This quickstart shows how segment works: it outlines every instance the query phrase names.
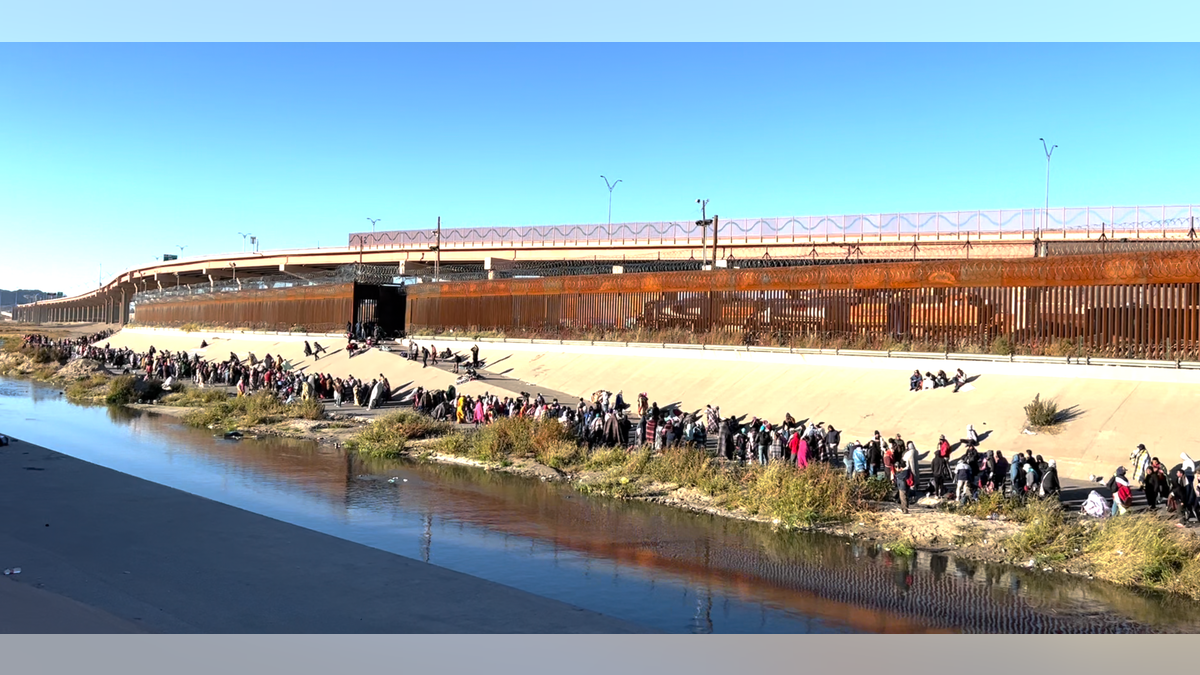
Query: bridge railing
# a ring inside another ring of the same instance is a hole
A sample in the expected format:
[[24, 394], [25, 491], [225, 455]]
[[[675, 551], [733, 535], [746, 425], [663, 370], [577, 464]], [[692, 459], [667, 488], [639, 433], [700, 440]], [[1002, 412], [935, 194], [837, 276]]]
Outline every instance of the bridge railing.
[[[1119, 237], [1150, 238], [1195, 235], [1195, 216], [1200, 213], [1200, 205], [1177, 205], [1169, 206], [1121, 206], [1038, 209], [961, 211], [782, 217], [719, 220], [719, 243], [775, 243], [801, 241], [844, 241], [851, 242], [937, 238], [1054, 238], [1091, 239]], [[702, 230], [692, 221], [652, 222], [512, 227], [444, 228], [440, 240], [442, 248], [472, 248], [502, 246], [544, 247], [589, 245], [604, 246], [699, 244]], [[427, 250], [439, 242], [435, 230], [425, 229], [350, 234], [349, 248], [418, 248]]]

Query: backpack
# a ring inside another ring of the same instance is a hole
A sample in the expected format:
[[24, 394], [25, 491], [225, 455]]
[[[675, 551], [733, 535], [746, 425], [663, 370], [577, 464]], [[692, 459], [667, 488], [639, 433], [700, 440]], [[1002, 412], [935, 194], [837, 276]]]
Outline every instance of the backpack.
[[1122, 506], [1129, 506], [1131, 499], [1131, 493], [1130, 488], [1126, 485], [1118, 484], [1116, 495]]

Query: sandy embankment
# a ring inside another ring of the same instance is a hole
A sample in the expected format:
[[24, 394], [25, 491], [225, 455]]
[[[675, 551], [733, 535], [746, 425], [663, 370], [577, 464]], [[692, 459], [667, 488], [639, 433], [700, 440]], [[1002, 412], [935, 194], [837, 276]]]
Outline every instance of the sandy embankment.
[[[479, 344], [490, 365], [507, 376], [581, 397], [600, 389], [623, 390], [628, 401], [644, 390], [660, 406], [678, 404], [690, 412], [711, 404], [720, 406], [723, 414], [751, 414], [777, 421], [789, 412], [796, 418], [823, 421], [843, 430], [843, 440], [868, 440], [876, 429], [888, 437], [898, 432], [925, 453], [933, 449], [942, 433], [953, 443], [964, 436], [969, 423], [984, 437], [982, 447], [1010, 454], [1027, 450], [1057, 460], [1061, 477], [1085, 480], [1092, 474], [1107, 476], [1119, 465], [1129, 466], [1129, 454], [1141, 442], [1169, 466], [1179, 462], [1180, 451], [1200, 459], [1200, 449], [1191, 431], [1192, 416], [1200, 406], [1200, 371], [1045, 364], [1041, 365], [800, 355], [688, 349], [617, 348], [488, 342]], [[1057, 400], [1061, 409], [1070, 410], [1070, 419], [1052, 433], [1026, 435], [1024, 408], [1036, 394]], [[914, 369], [953, 372], [957, 366], [978, 377], [965, 392], [942, 389], [913, 393], [908, 391], [908, 377]]]

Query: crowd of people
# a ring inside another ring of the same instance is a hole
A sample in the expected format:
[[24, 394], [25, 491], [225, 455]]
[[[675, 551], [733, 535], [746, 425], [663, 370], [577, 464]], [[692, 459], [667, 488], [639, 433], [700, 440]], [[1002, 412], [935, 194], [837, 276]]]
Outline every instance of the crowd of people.
[[[903, 512], [923, 488], [928, 496], [964, 503], [995, 492], [1013, 498], [1059, 498], [1062, 490], [1055, 461], [1027, 451], [1008, 458], [999, 450], [981, 450], [981, 438], [971, 424], [956, 445], [964, 451], [951, 460], [952, 443], [942, 434], [931, 452], [921, 453], [914, 442], [898, 434], [886, 438], [877, 430], [866, 443], [856, 439], [843, 443], [842, 431], [824, 422], [797, 421], [789, 412], [778, 424], [755, 416], [727, 416], [712, 405], [688, 414], [677, 405], [661, 407], [644, 392], [636, 396], [636, 420], [623, 392], [600, 391], [571, 405], [536, 394], [474, 396], [458, 393], [452, 385], [444, 391], [418, 387], [406, 401], [416, 410], [439, 419], [480, 426], [508, 416], [558, 420], [588, 449], [601, 446], [666, 448], [683, 444], [706, 449], [714, 437], [716, 457], [734, 464], [788, 462], [802, 469], [819, 461], [840, 468], [857, 480], [879, 479], [894, 483]], [[284, 401], [311, 398], [372, 409], [394, 401], [391, 385], [382, 373], [369, 381], [351, 376], [343, 378], [316, 372], [303, 373], [277, 354], [258, 358], [252, 351], [245, 360], [233, 353], [224, 361], [205, 360], [195, 353], [160, 351], [151, 346], [146, 352], [95, 345], [112, 333], [108, 331], [91, 336], [56, 341], [40, 335], [26, 335], [24, 345], [34, 347], [49, 346], [167, 383], [189, 380], [201, 387], [217, 385], [235, 386], [238, 396], [271, 389]], [[1158, 509], [1161, 501], [1186, 524], [1191, 517], [1200, 521], [1200, 481], [1194, 480], [1194, 465], [1190, 459], [1170, 471], [1141, 444], [1131, 456], [1133, 476], [1120, 466], [1107, 483], [1112, 502], [1093, 490], [1084, 504], [1084, 512], [1099, 517], [1123, 514], [1131, 507], [1134, 482], [1139, 483], [1151, 511]], [[449, 361], [457, 372], [468, 356], [408, 341], [406, 358], [428, 365]], [[914, 390], [952, 386], [957, 390], [967, 379], [962, 369], [953, 376], [914, 373], [909, 381]], [[318, 360], [326, 348], [305, 342], [304, 356]], [[469, 370], [480, 366], [478, 345], [469, 349]]]
[[956, 373], [952, 378], [947, 376], [944, 370], [939, 370], [936, 375], [928, 371], [923, 376], [918, 369], [910, 376], [910, 391], [921, 391], [953, 386], [953, 390], [956, 394], [967, 381], [967, 377], [962, 369], [957, 369]]
[[1105, 504], [1102, 496], [1093, 491], [1084, 507], [1085, 511], [1096, 517], [1115, 516], [1127, 513], [1132, 506], [1134, 481], [1139, 483], [1150, 511], [1158, 511], [1161, 502], [1169, 512], [1179, 514], [1179, 525], [1186, 525], [1191, 518], [1200, 521], [1200, 481], [1195, 478], [1195, 462], [1184, 452], [1180, 453], [1181, 463], [1169, 470], [1157, 457], [1152, 456], [1144, 444], [1139, 444], [1130, 455], [1132, 475], [1122, 466], [1117, 468], [1106, 484], [1112, 496], [1111, 505]]
[[[336, 406], [353, 405], [372, 409], [394, 400], [390, 381], [381, 373], [370, 381], [350, 375], [344, 378], [314, 371], [302, 372], [281, 356], [268, 353], [261, 358], [251, 351], [244, 359], [231, 351], [228, 359], [219, 361], [200, 357], [198, 352], [159, 350], [152, 346], [141, 352], [125, 347], [96, 344], [112, 335], [110, 331], [87, 337], [55, 341], [40, 335], [26, 336], [24, 344], [30, 346], [51, 346], [66, 350], [70, 357], [93, 359], [123, 374], [136, 374], [139, 378], [161, 380], [165, 389], [169, 389], [177, 382], [190, 382], [200, 388], [219, 386], [234, 387], [237, 396], [245, 396], [266, 390], [273, 391], [282, 401], [289, 402], [305, 399], [315, 399], [333, 402]], [[305, 354], [317, 360], [326, 349], [318, 343], [311, 345], [305, 341]], [[207, 341], [201, 341], [201, 350], [208, 347]]]
[[68, 354], [73, 354], [80, 348], [110, 337], [114, 331], [109, 329], [91, 335], [72, 338], [63, 338], [55, 339], [39, 334], [27, 334], [23, 336], [22, 346], [26, 348], [37, 348], [46, 347], [51, 349], [60, 350]]

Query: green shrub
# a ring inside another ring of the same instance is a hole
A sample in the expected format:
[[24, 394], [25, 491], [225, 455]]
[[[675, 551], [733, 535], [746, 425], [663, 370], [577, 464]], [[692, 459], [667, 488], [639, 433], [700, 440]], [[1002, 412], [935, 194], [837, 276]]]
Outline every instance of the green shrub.
[[404, 451], [409, 440], [425, 438], [444, 433], [453, 427], [449, 423], [436, 421], [429, 417], [410, 411], [400, 411], [379, 418], [348, 442], [348, 446], [357, 452], [373, 457], [395, 457]]
[[1016, 350], [1012, 340], [1006, 336], [999, 336], [992, 341], [991, 348], [991, 354], [1009, 356], [1015, 354]]
[[1025, 526], [1007, 541], [1008, 553], [1017, 561], [1032, 559], [1036, 564], [1059, 563], [1078, 555], [1086, 540], [1086, 533], [1077, 518], [1067, 515], [1058, 500], [1038, 500], [1029, 500], [1024, 507]]
[[320, 420], [325, 418], [325, 404], [315, 397], [306, 399], [301, 398], [288, 405], [286, 414], [288, 417], [309, 420]]
[[77, 380], [69, 384], [66, 389], [66, 395], [69, 400], [75, 402], [90, 402], [100, 399], [105, 399], [107, 395], [109, 378], [102, 374], [95, 374], [88, 378]]
[[845, 472], [823, 463], [815, 463], [802, 470], [789, 463], [770, 463], [766, 467], [752, 466], [746, 473], [742, 482], [745, 490], [732, 501], [752, 513], [776, 519], [785, 527], [811, 526], [819, 523], [845, 521], [868, 509], [868, 494], [878, 489], [878, 485], [887, 481], [862, 481], [847, 477]]
[[1047, 427], [1058, 423], [1058, 417], [1059, 413], [1057, 403], [1054, 399], [1044, 401], [1040, 399], [1040, 394], [1037, 394], [1031, 403], [1027, 404], [1024, 409], [1029, 424], [1033, 427]]
[[65, 364], [69, 359], [69, 352], [54, 347], [42, 346], [34, 349], [30, 355], [31, 360], [35, 363], [40, 364], [48, 364], [54, 362], [61, 364]]
[[472, 451], [472, 444], [467, 435], [461, 432], [453, 432], [437, 439], [434, 443], [429, 446], [432, 451], [437, 453], [455, 456], [469, 456]]
[[110, 404], [121, 405], [131, 403], [137, 399], [137, 393], [135, 387], [136, 378], [131, 375], [122, 375], [112, 379], [109, 383], [108, 388], [108, 392], [104, 402]]

